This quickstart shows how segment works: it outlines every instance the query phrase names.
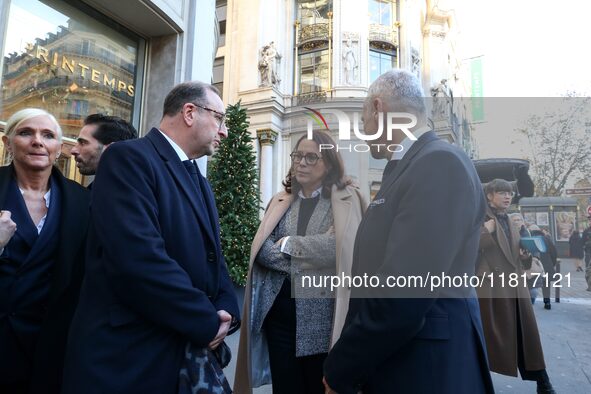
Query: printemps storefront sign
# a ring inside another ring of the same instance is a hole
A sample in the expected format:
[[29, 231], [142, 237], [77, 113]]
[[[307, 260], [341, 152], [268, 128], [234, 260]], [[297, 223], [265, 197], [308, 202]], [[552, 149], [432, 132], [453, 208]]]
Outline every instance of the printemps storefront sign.
[[133, 84], [128, 82], [123, 81], [109, 74], [103, 70], [97, 69], [84, 63], [74, 56], [63, 54], [57, 51], [51, 51], [41, 45], [27, 44], [25, 49], [28, 56], [38, 59], [50, 65], [60, 69], [68, 73], [79, 76], [84, 79], [88, 79], [93, 83], [109, 87], [113, 90], [119, 92], [123, 92], [133, 98], [135, 93], [135, 88]]

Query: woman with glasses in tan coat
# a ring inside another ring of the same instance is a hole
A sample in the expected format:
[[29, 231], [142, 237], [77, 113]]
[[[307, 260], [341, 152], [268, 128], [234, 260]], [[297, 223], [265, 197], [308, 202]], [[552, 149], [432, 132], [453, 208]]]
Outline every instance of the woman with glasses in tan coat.
[[250, 269], [247, 281], [234, 390], [237, 394], [249, 393], [255, 388], [272, 382], [274, 393], [324, 393], [322, 365], [328, 351], [340, 335], [348, 309], [349, 289], [341, 286], [331, 293], [329, 286], [310, 287], [311, 276], [322, 277], [350, 274], [356, 231], [368, 203], [358, 189], [345, 179], [343, 162], [338, 152], [331, 150], [320, 150], [320, 146], [337, 145], [327, 133], [316, 131], [311, 141], [302, 136], [291, 154], [292, 166], [284, 184], [285, 190], [274, 196], [268, 206], [251, 248]]

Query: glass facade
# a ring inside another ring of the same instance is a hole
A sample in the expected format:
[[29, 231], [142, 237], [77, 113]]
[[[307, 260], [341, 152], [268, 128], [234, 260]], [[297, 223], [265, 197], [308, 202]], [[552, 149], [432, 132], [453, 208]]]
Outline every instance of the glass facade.
[[375, 24], [388, 26], [392, 26], [393, 22], [392, 12], [393, 10], [392, 3], [391, 1], [377, 0], [369, 0], [368, 7], [369, 5], [369, 20], [370, 24]]
[[297, 19], [299, 23], [298, 38], [299, 48], [297, 72], [298, 78], [297, 91], [299, 95], [303, 95], [326, 91], [330, 89], [330, 71], [329, 67], [330, 61], [329, 46], [331, 24], [332, 0], [301, 0], [297, 2]]
[[65, 142], [62, 157], [62, 168], [67, 176], [74, 177], [74, 170], [68, 167], [69, 150], [81, 127], [85, 117], [93, 112], [119, 116], [131, 122], [133, 115], [137, 81], [138, 57], [140, 39], [121, 27], [102, 23], [99, 19], [63, 1], [12, 0], [10, 4], [7, 26], [2, 49], [2, 60], [0, 106], [0, 121], [4, 122], [15, 112], [26, 107], [36, 107], [45, 109], [56, 117], [64, 132]]
[[396, 67], [396, 57], [392, 54], [384, 53], [372, 50], [371, 49], [369, 53], [370, 73], [370, 83], [374, 81], [379, 76], [385, 72], [395, 67]]
[[329, 86], [328, 81], [328, 75], [329, 59], [328, 50], [322, 50], [300, 55], [300, 59], [299, 63], [300, 69], [299, 71], [300, 79], [299, 93], [303, 94], [317, 92], [327, 90]]
[[332, 0], [300, 0], [297, 5], [298, 19], [302, 27], [323, 23], [329, 23], [329, 18], [328, 13], [332, 11]]

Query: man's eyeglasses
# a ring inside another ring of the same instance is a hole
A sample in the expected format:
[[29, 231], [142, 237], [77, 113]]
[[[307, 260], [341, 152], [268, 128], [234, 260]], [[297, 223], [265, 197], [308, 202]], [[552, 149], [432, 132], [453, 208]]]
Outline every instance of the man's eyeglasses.
[[513, 198], [515, 196], [515, 192], [511, 191], [512, 192], [506, 191], [499, 191], [494, 193], [504, 197], [509, 197]]
[[218, 122], [218, 131], [220, 131], [225, 122], [226, 116], [226, 114], [204, 106], [194, 103], [190, 103], [195, 106], [208, 111], [214, 114], [214, 116]]
[[295, 151], [290, 154], [290, 156], [292, 160], [292, 162], [297, 164], [301, 162], [304, 157], [306, 162], [306, 163], [311, 166], [315, 165], [318, 161], [319, 160], [323, 158], [318, 155], [318, 154], [312, 152], [306, 153]]

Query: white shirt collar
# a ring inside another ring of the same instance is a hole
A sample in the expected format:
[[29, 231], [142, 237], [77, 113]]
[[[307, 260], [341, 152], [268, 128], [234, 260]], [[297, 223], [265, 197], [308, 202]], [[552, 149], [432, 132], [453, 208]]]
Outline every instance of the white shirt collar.
[[312, 193], [310, 197], [305, 197], [301, 189], [300, 191], [299, 189], [298, 194], [299, 198], [304, 199], [311, 198], [309, 199], [314, 198], [321, 194], [322, 188], [322, 186], [320, 187], [314, 191]]
[[160, 129], [159, 131], [165, 138], [176, 152], [181, 162], [185, 161], [189, 159], [186, 153], [168, 136], [163, 132]]
[[[394, 152], [390, 160], [401, 160], [404, 156], [410, 149], [412, 145], [417, 141], [415, 140], [411, 140], [408, 136], [399, 144], [404, 148], [399, 152]], [[422, 135], [431, 130], [429, 127], [425, 126], [418, 129], [412, 133], [418, 140]]]
[[[45, 205], [49, 210], [51, 198], [51, 189], [49, 189], [44, 195]], [[47, 214], [42, 217], [42, 218], [36, 227], [38, 233], [39, 235], [45, 223], [47, 218]], [[21, 194], [25, 194], [23, 190], [19, 188]]]

